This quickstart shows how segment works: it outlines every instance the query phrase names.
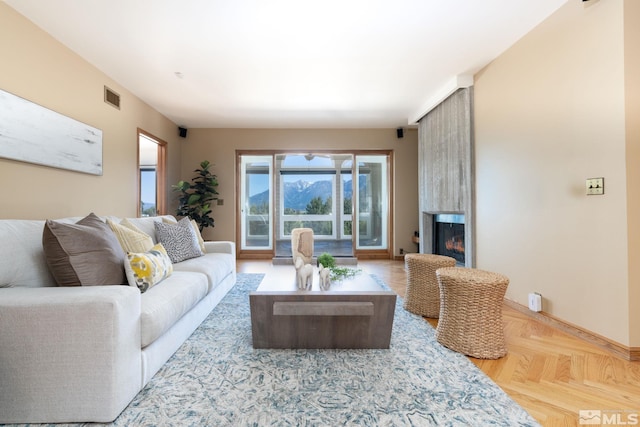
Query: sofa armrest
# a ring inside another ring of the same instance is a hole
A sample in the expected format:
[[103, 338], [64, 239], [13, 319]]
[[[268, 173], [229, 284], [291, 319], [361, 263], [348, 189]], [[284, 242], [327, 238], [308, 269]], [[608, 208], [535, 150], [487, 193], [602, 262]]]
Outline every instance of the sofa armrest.
[[224, 253], [231, 254], [235, 256], [235, 243], [231, 241], [204, 241], [206, 253]]
[[85, 421], [104, 422], [113, 421], [142, 387], [140, 335], [141, 296], [137, 288], [126, 286], [95, 286], [91, 287], [66, 287], [14, 288], [0, 289], [0, 382], [2, 389], [0, 396], [0, 423], [80, 422]]

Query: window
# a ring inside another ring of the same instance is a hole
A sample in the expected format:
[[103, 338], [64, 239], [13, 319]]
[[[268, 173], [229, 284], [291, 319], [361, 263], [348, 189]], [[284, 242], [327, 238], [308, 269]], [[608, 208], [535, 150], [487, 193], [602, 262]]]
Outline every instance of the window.
[[253, 255], [284, 257], [291, 256], [291, 230], [301, 227], [314, 229], [314, 253], [328, 252], [338, 256], [380, 256], [384, 253], [390, 255], [389, 244], [389, 228], [391, 200], [390, 189], [390, 152], [352, 152], [278, 153], [266, 151], [260, 153], [252, 152], [245, 154], [238, 152], [239, 209], [239, 222], [240, 252], [251, 251]]
[[138, 214], [140, 217], [161, 215], [166, 213], [166, 188], [165, 184], [166, 156], [166, 149], [167, 143], [139, 129], [138, 135]]
[[312, 155], [283, 154], [276, 156], [276, 161], [279, 166], [279, 192], [282, 196], [279, 200], [280, 223], [279, 227], [280, 233], [279, 238], [283, 240], [290, 239], [292, 229], [304, 227], [313, 229], [315, 239], [336, 239], [335, 217], [336, 187], [336, 172], [333, 160], [330, 155]]

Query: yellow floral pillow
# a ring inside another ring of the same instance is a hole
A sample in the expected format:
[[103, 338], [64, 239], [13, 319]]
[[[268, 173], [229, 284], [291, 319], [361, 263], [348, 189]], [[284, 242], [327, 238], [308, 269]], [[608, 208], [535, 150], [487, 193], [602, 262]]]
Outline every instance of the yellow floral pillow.
[[127, 279], [130, 286], [136, 286], [143, 292], [170, 276], [173, 271], [173, 266], [169, 257], [163, 245], [159, 243], [146, 252], [140, 253], [128, 252], [125, 261], [125, 270]]

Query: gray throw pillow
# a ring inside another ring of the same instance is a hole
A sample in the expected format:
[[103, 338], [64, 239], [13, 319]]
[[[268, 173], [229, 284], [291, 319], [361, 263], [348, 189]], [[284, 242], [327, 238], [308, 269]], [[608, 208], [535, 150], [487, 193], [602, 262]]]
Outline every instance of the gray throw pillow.
[[110, 227], [97, 216], [92, 213], [74, 224], [65, 223], [47, 220], [43, 232], [43, 249], [48, 266], [58, 286], [78, 286], [119, 285], [127, 283], [124, 268], [124, 262], [125, 254]]
[[203, 254], [196, 235], [187, 216], [174, 224], [159, 222], [154, 223], [157, 239], [165, 248], [169, 257], [173, 263], [177, 263], [189, 259], [202, 256]]

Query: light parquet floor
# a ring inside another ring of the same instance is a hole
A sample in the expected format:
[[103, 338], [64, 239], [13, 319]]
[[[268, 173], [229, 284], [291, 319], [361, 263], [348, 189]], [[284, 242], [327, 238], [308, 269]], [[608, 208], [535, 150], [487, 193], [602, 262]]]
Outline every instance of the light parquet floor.
[[[640, 425], [640, 362], [629, 362], [585, 341], [537, 321], [505, 305], [503, 315], [508, 352], [506, 357], [496, 360], [469, 359], [477, 366], [538, 421], [544, 426], [579, 426], [579, 410], [599, 410], [607, 416], [606, 425]], [[381, 260], [360, 260], [357, 266], [383, 279], [399, 296], [405, 297], [406, 273], [403, 261]], [[264, 272], [271, 261], [258, 261], [238, 260], [238, 272]], [[436, 328], [438, 320], [426, 319]]]

